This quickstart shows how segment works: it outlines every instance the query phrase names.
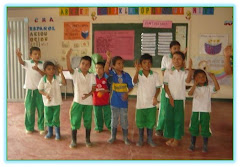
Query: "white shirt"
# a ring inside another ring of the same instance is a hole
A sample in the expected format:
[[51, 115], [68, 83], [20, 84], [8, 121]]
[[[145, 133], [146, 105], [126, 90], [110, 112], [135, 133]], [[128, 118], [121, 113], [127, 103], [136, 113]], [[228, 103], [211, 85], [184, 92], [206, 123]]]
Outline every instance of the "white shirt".
[[211, 95], [216, 92], [215, 87], [213, 85], [209, 85], [207, 86], [197, 86], [195, 90], [194, 89], [193, 98], [193, 102], [192, 111], [195, 112], [211, 112]]
[[[183, 68], [178, 71], [173, 66], [170, 70], [166, 70], [164, 76], [163, 83], [167, 85], [174, 100], [185, 100], [185, 96], [186, 86], [185, 82], [188, 73]], [[165, 94], [166, 98], [169, 98], [167, 94], [167, 93]]]
[[161, 70], [164, 71], [172, 68], [173, 64], [172, 66], [172, 55], [170, 54], [168, 55], [164, 55], [161, 62]]
[[152, 103], [153, 103], [153, 99], [156, 92], [156, 88], [160, 88], [161, 84], [160, 83], [160, 78], [158, 73], [150, 70], [150, 72], [148, 76], [147, 77], [143, 74], [142, 70], [140, 70], [138, 76], [138, 81], [137, 86], [138, 84], [137, 95], [137, 101], [136, 108], [139, 109], [153, 108], [154, 107]]
[[94, 74], [90, 73], [88, 73], [84, 76], [80, 69], [75, 69], [73, 74], [71, 74], [73, 79], [74, 89], [74, 102], [76, 102], [80, 104], [87, 105], [92, 105], [92, 95], [87, 98], [84, 100], [82, 100], [82, 97], [84, 97], [84, 94], [87, 94], [91, 92], [92, 90], [92, 86], [96, 85], [96, 78]]
[[59, 76], [54, 76], [51, 83], [49, 81], [47, 78], [47, 76], [46, 75], [41, 78], [41, 79], [38, 86], [38, 90], [46, 92], [51, 98], [51, 101], [50, 101], [45, 97], [47, 96], [43, 96], [42, 95], [43, 99], [44, 106], [57, 106], [62, 104], [62, 98], [61, 94], [60, 85], [62, 81], [61, 77]]
[[[29, 89], [33, 90], [38, 89], [38, 85], [40, 80], [42, 77], [42, 75], [37, 71], [31, 68], [36, 65], [35, 64], [33, 60], [24, 60], [25, 64], [21, 66], [26, 70], [25, 83], [23, 88], [25, 89]], [[43, 63], [44, 62], [40, 61], [38, 63], [38, 68], [43, 71]]]

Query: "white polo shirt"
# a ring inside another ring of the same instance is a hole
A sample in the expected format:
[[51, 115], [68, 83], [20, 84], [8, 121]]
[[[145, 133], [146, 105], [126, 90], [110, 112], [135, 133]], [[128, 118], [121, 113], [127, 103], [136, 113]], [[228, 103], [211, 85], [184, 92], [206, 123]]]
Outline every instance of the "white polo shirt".
[[[186, 86], [185, 81], [187, 77], [188, 72], [185, 71], [184, 68], [182, 68], [178, 71], [173, 66], [170, 70], [166, 70], [164, 76], [163, 83], [167, 85], [174, 100], [185, 100], [185, 96]], [[169, 98], [167, 94], [167, 93], [165, 94], [166, 98]]]
[[80, 69], [75, 69], [73, 74], [71, 74], [73, 79], [74, 89], [74, 102], [76, 102], [80, 104], [87, 105], [91, 105], [93, 104], [92, 99], [92, 95], [87, 98], [84, 100], [82, 100], [82, 97], [84, 97], [84, 94], [87, 94], [92, 91], [92, 86], [96, 85], [96, 78], [94, 74], [92, 73], [88, 73], [85, 77], [83, 74]]
[[137, 100], [136, 109], [143, 109], [156, 107], [152, 105], [153, 101], [152, 101], [156, 92], [156, 88], [160, 88], [161, 84], [160, 83], [160, 78], [158, 73], [150, 70], [150, 72], [148, 76], [147, 77], [144, 75], [142, 70], [140, 70], [138, 76], [138, 81], [137, 86], [138, 84], [137, 95]]
[[61, 94], [60, 85], [62, 82], [62, 80], [60, 76], [58, 76], [54, 75], [51, 84], [48, 79], [47, 81], [47, 77], [46, 75], [41, 78], [41, 79], [38, 86], [38, 90], [44, 91], [45, 92], [51, 97], [51, 101], [50, 101], [45, 97], [47, 96], [43, 96], [42, 95], [43, 99], [44, 106], [57, 106], [62, 104], [62, 98]]
[[193, 102], [192, 111], [195, 112], [211, 112], [211, 95], [214, 93], [216, 93], [215, 87], [212, 85], [209, 85], [205, 86], [197, 86], [195, 90], [194, 89], [193, 98]]
[[161, 62], [161, 70], [164, 71], [172, 68], [173, 64], [172, 66], [172, 55], [170, 54], [168, 55], [164, 55]]
[[[25, 64], [21, 66], [26, 70], [25, 83], [23, 88], [25, 89], [29, 89], [33, 90], [38, 89], [38, 85], [40, 80], [42, 77], [42, 75], [37, 71], [31, 68], [36, 65], [35, 64], [33, 60], [24, 60]], [[40, 61], [38, 63], [38, 68], [43, 71], [43, 63], [44, 62]]]

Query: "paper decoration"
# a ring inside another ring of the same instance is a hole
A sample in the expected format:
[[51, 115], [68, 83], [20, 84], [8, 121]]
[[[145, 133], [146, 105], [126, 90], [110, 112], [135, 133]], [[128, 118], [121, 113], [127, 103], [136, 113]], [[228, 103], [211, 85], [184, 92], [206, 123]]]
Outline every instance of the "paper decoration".
[[213, 15], [214, 13], [214, 7], [204, 7], [203, 10], [203, 15]]
[[150, 20], [143, 20], [143, 27], [154, 28], [172, 28], [172, 21], [164, 21]]
[[192, 14], [195, 15], [202, 15], [203, 13], [203, 8], [201, 7], [196, 7], [192, 8]]
[[137, 7], [128, 7], [128, 14], [131, 15], [138, 15], [139, 13], [139, 8]]
[[140, 11], [139, 11], [141, 15], [150, 15], [151, 13], [151, 7], [140, 7]]
[[169, 46], [172, 40], [173, 40], [173, 36], [171, 32], [159, 32], [158, 35], [158, 55], [166, 55], [170, 54], [170, 51]]
[[156, 53], [156, 33], [142, 33], [141, 36], [141, 55], [144, 55], [142, 54], [147, 53], [151, 55], [151, 56], [155, 56], [156, 55], [155, 51]]
[[117, 55], [121, 56], [124, 60], [133, 60], [134, 58], [134, 38], [135, 32], [132, 30], [123, 30], [119, 31], [95, 31], [94, 34], [94, 53], [98, 53], [99, 54], [105, 58], [106, 58], [106, 51], [108, 51], [109, 50], [112, 54], [112, 56], [116, 56]]
[[118, 15], [127, 15], [128, 13], [128, 7], [122, 7], [118, 8]]
[[233, 23], [233, 21], [232, 20], [226, 20], [225, 22], [224, 20], [224, 25], [229, 25], [230, 27]]
[[85, 16], [89, 16], [89, 8], [72, 7], [71, 7], [69, 8], [59, 8], [59, 16], [80, 16], [78, 15]]
[[180, 44], [182, 49], [184, 50], [186, 47], [186, 37], [187, 31], [186, 26], [176, 26], [176, 29], [175, 38]]
[[62, 48], [70, 48], [70, 42], [68, 41], [62, 41]]
[[69, 16], [69, 8], [59, 8], [59, 16]]
[[226, 34], [202, 34], [200, 35], [199, 48], [200, 54], [217, 55], [223, 55], [223, 51], [226, 46], [227, 46], [228, 42], [228, 35]]
[[95, 21], [97, 19], [96, 12], [95, 11], [91, 13], [92, 20]]
[[154, 15], [158, 15], [162, 14], [162, 8], [160, 7], [152, 7], [151, 14]]
[[73, 48], [77, 49], [80, 48], [80, 42], [74, 42], [73, 44]]
[[89, 47], [89, 41], [81, 41], [81, 47]]
[[100, 15], [118, 15], [118, 7], [108, 7], [106, 8], [102, 7], [98, 7], [97, 10], [97, 14]]
[[172, 8], [170, 7], [163, 7], [162, 10], [162, 14], [172, 14]]
[[184, 8], [182, 7], [173, 7], [172, 10], [172, 14], [177, 15], [183, 15], [184, 13]]
[[88, 22], [64, 22], [64, 40], [79, 40], [90, 39], [89, 35], [90, 27], [90, 23]]

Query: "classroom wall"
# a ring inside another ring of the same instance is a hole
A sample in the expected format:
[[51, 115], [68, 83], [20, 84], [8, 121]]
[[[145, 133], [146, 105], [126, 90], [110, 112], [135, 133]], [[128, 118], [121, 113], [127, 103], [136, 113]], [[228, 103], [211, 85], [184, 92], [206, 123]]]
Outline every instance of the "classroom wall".
[[[191, 15], [191, 19], [189, 20], [186, 19], [186, 15], [187, 11], [191, 11], [193, 8], [184, 8], [184, 15], [127, 15], [97, 16], [97, 18], [94, 22], [91, 17], [91, 14], [94, 10], [97, 14], [97, 8], [89, 8], [89, 16], [59, 16], [59, 8], [8, 8], [8, 17], [27, 17], [29, 20], [29, 26], [54, 26], [55, 30], [53, 31], [48, 31], [48, 37], [47, 46], [42, 46], [42, 60], [55, 60], [66, 69], [65, 55], [68, 49], [63, 49], [62, 45], [64, 29], [64, 22], [77, 21], [85, 21], [90, 22], [90, 36], [89, 45], [86, 49], [87, 54], [90, 55], [92, 54], [92, 23], [142, 23], [143, 20], [170, 20], [174, 23], [188, 23], [188, 36], [189, 34], [188, 43], [188, 55], [193, 58], [199, 55], [199, 38], [200, 34], [228, 34], [229, 44], [232, 44], [233, 35], [232, 26], [224, 26], [224, 21], [229, 20], [233, 20], [233, 8], [214, 7], [214, 15]], [[233, 94], [232, 84], [228, 86], [221, 86], [221, 90], [216, 94], [212, 96], [215, 98], [232, 98]], [[132, 77], [134, 74], [134, 68], [126, 67], [125, 71], [129, 72]], [[67, 92], [72, 94], [72, 85], [70, 81], [68, 81]], [[158, 71], [162, 79], [160, 68], [154, 68], [153, 70]], [[46, 18], [46, 22], [42, 23], [41, 20], [42, 18]], [[136, 94], [136, 87], [131, 94], [134, 95]], [[49, 21], [51, 16], [54, 22]], [[39, 22], [34, 22], [37, 17]], [[78, 52], [73, 54], [82, 54]]]

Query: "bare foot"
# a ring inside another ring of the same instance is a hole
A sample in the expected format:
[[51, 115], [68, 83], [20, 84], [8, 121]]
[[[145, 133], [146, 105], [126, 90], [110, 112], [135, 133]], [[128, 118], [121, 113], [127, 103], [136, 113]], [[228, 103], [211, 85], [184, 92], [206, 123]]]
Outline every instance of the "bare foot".
[[169, 139], [166, 143], [166, 145], [170, 146], [171, 144], [174, 140], [173, 138], [171, 139]]
[[179, 141], [175, 139], [174, 140], [170, 145], [170, 146], [175, 147], [179, 145]]

